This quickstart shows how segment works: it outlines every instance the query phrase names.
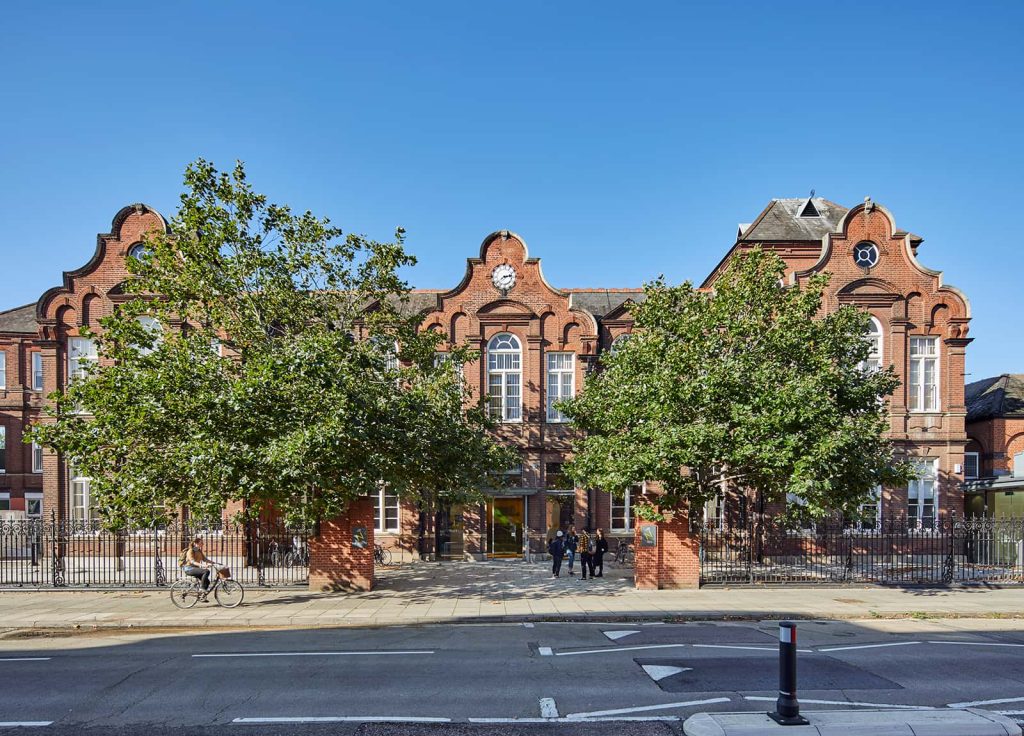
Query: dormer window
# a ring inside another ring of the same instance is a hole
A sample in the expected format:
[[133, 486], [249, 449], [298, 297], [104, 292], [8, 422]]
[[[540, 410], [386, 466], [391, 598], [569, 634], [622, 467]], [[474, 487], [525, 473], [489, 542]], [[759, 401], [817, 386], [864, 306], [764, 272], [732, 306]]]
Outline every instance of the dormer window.
[[820, 214], [817, 208], [816, 208], [812, 199], [808, 197], [799, 214], [800, 217], [819, 217]]

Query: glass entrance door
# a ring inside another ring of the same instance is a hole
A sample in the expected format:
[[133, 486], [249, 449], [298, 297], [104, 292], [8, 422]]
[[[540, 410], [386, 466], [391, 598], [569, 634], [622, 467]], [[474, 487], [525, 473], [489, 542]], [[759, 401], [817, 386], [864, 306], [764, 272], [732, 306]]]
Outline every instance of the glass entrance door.
[[505, 558], [520, 557], [522, 553], [522, 540], [524, 516], [524, 503], [523, 498], [505, 498], [497, 497], [490, 500], [488, 504], [488, 514], [490, 526], [491, 553], [493, 557]]
[[464, 558], [465, 522], [463, 505], [448, 505], [437, 513], [436, 523], [438, 548], [437, 553], [440, 559], [447, 560], [460, 560]]

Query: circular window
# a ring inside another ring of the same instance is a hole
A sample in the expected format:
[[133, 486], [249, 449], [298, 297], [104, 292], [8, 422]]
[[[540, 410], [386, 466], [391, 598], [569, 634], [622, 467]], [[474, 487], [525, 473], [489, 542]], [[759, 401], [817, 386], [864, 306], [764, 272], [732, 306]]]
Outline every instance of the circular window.
[[870, 268], [876, 265], [879, 259], [879, 251], [875, 244], [868, 242], [863, 242], [856, 245], [853, 252], [853, 258], [856, 264], [863, 268]]
[[150, 255], [150, 251], [143, 243], [139, 243], [132, 246], [128, 251], [128, 255], [138, 260], [140, 260]]

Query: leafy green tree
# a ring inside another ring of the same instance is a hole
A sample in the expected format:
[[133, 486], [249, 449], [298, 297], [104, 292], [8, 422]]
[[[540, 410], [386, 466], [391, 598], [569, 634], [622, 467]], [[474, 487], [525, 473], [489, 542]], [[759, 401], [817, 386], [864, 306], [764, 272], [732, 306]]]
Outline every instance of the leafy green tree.
[[401, 229], [389, 244], [342, 232], [327, 220], [271, 203], [248, 184], [241, 163], [229, 174], [200, 159], [187, 167], [181, 205], [168, 233], [151, 233], [146, 240], [148, 254], [129, 263], [133, 276], [125, 285], [134, 297], [100, 322], [97, 364], [54, 399], [50, 420], [34, 427], [31, 437], [69, 458], [90, 481], [94, 499], [107, 522], [114, 526], [160, 519], [164, 509], [187, 505], [194, 515], [217, 518], [228, 501], [244, 501], [250, 515], [272, 508], [294, 519], [326, 518], [343, 511], [354, 498], [378, 491], [381, 484], [404, 499], [432, 498], [442, 492], [454, 501], [477, 498], [488, 474], [514, 464], [511, 453], [491, 439], [483, 407], [468, 404], [459, 366], [472, 356], [464, 347], [450, 351], [445, 361], [436, 360], [441, 335], [420, 331], [419, 316], [408, 309], [407, 287], [396, 272], [415, 261], [404, 249]]
[[646, 299], [632, 307], [636, 330], [623, 348], [604, 357], [603, 370], [588, 379], [581, 393], [561, 406], [580, 431], [569, 473], [582, 485], [620, 491], [643, 480], [657, 481], [665, 492], [656, 505], [640, 505], [639, 514], [652, 519], [685, 505], [694, 510], [727, 487], [754, 489], [763, 501], [781, 501], [791, 492], [803, 500], [803, 512], [819, 517], [836, 510], [851, 516], [876, 485], [902, 483], [910, 476], [907, 465], [894, 459], [885, 400], [900, 384], [894, 371], [862, 369], [871, 349], [863, 337], [869, 326], [869, 315], [850, 306], [822, 315], [822, 295], [828, 276], [813, 276], [804, 287], [780, 287], [786, 264], [776, 255], [757, 249], [736, 257], [710, 293], [699, 291], [689, 282], [673, 288], [660, 279], [645, 287]]

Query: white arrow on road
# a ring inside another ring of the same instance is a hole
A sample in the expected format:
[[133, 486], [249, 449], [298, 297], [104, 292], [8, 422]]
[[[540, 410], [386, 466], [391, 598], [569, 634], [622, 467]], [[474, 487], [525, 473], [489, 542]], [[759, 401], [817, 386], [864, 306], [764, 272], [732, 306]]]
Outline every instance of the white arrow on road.
[[616, 631], [606, 631], [602, 632], [611, 640], [616, 641], [627, 636], [639, 633], [641, 632], [634, 630], [618, 630]]
[[656, 682], [679, 673], [692, 670], [692, 668], [686, 667], [667, 666], [657, 665], [642, 665], [643, 670]]

